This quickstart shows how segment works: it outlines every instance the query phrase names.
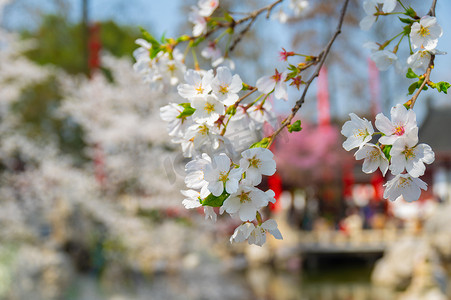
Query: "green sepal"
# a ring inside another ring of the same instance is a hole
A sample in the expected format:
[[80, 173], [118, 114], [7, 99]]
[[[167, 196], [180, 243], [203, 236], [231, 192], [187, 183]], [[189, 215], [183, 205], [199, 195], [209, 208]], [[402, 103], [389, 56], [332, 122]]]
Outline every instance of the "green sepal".
[[392, 145], [385, 145], [382, 150], [382, 151], [387, 159], [390, 160], [391, 158], [390, 152], [392, 148]]
[[195, 109], [190, 106], [190, 103], [180, 103], [182, 104], [178, 104], [184, 108], [184, 109], [177, 118], [181, 119], [185, 119], [187, 117], [192, 115], [195, 111]]
[[251, 145], [250, 148], [259, 148], [257, 147], [263, 148], [267, 148], [268, 145], [270, 141], [270, 138], [266, 137], [262, 139], [262, 140]]
[[234, 105], [232, 105], [228, 107], [226, 111], [226, 115], [227, 114], [232, 116], [236, 114], [236, 106]]
[[408, 26], [403, 27], [403, 32], [405, 35], [409, 35], [411, 31], [411, 25], [406, 25]]
[[409, 7], [404, 14], [412, 18], [416, 19], [417, 15], [417, 14], [413, 8], [411, 7]]
[[415, 22], [415, 20], [407, 18], [403, 18], [399, 17], [399, 20], [404, 23], [409, 24], [411, 24]]
[[406, 74], [406, 78], [419, 78], [419, 77], [416, 73], [415, 74], [411, 68], [409, 68]]
[[212, 194], [209, 195], [201, 202], [202, 206], [220, 207], [222, 206], [224, 201], [231, 195], [226, 192], [225, 190], [220, 196], [215, 196]]
[[294, 132], [298, 132], [302, 130], [301, 124], [301, 120], [298, 120], [292, 124], [287, 126], [288, 130], [290, 133]]

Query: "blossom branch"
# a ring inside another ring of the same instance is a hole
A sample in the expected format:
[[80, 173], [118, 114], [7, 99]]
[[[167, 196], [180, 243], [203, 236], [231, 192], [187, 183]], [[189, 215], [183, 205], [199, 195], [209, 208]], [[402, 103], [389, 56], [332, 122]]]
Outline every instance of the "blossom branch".
[[[434, 67], [434, 63], [435, 55], [431, 53], [431, 57], [426, 72], [423, 76], [424, 76], [424, 79], [418, 90], [411, 99], [406, 102], [406, 106], [407, 104], [412, 110], [418, 97], [425, 86], [425, 85], [429, 83], [430, 76], [431, 72]], [[431, 6], [430, 11], [429, 9], [428, 15], [435, 17], [436, 4], [437, 0], [433, 0]]]
[[302, 106], [305, 100], [306, 95], [309, 88], [314, 79], [319, 76], [319, 72], [325, 61], [330, 51], [332, 45], [335, 41], [337, 37], [341, 32], [341, 30], [343, 23], [349, 0], [345, 0], [345, 2], [342, 7], [338, 24], [336, 30], [334, 34], [326, 46], [318, 56], [316, 59], [317, 66], [314, 73], [309, 79], [306, 83], [304, 90], [300, 98], [292, 109], [291, 114], [287, 118], [282, 121], [281, 125], [271, 136], [267, 148], [269, 148], [273, 142], [276, 136], [286, 127], [291, 124], [292, 119], [293, 119], [298, 111]]

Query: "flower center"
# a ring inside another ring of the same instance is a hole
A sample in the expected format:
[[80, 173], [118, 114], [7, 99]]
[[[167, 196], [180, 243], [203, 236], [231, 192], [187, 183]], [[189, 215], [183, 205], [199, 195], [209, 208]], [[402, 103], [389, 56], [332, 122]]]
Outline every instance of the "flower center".
[[363, 138], [367, 136], [369, 134], [367, 130], [368, 129], [357, 129], [355, 132], [354, 136], [359, 137], [363, 137]]
[[204, 90], [202, 87], [202, 84], [199, 84], [196, 88], [195, 86], [195, 90], [197, 91], [197, 94], [202, 94]]
[[405, 132], [405, 128], [403, 126], [399, 125], [400, 126], [395, 127], [395, 130], [393, 134], [397, 135], [398, 136], [402, 136]]
[[201, 125], [200, 127], [199, 125], [199, 130], [198, 132], [202, 135], [207, 135], [209, 131], [208, 127], [205, 125]]
[[430, 35], [430, 31], [429, 28], [422, 26], [421, 27], [419, 33], [422, 37], [424, 37], [428, 35]]
[[410, 148], [406, 147], [404, 151], [402, 152], [405, 156], [406, 160], [413, 158], [417, 157], [416, 156], [413, 150], [413, 148]]
[[210, 103], [207, 102], [204, 109], [205, 109], [205, 110], [208, 114], [212, 114], [210, 113], [215, 110], [215, 108], [214, 104]]
[[224, 171], [223, 171], [219, 173], [219, 181], [226, 182], [228, 179], [228, 172]]
[[271, 77], [274, 81], [279, 82], [281, 80], [281, 76], [282, 74], [278, 72], [277, 68], [275, 71], [275, 75], [274, 75]]
[[398, 182], [398, 188], [403, 188], [410, 187], [411, 183], [411, 179], [410, 177], [406, 178], [401, 177]]
[[224, 94], [228, 93], [228, 85], [226, 84], [224, 85], [220, 85], [219, 90], [220, 93]]
[[239, 194], [240, 203], [248, 202], [252, 200], [250, 198], [249, 196], [250, 192], [246, 192], [242, 191], [240, 195]]
[[255, 155], [253, 158], [249, 159], [249, 165], [250, 167], [259, 168], [261, 164], [261, 160], [256, 158]]

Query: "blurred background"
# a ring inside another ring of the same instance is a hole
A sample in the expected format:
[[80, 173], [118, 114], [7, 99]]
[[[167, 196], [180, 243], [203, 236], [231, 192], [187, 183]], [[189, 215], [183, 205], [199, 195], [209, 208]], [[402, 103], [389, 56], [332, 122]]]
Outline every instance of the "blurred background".
[[[227, 216], [219, 216], [216, 224], [204, 219], [202, 211], [188, 211], [181, 205], [185, 162], [178, 146], [171, 143], [158, 109], [179, 96], [173, 88], [151, 89], [133, 70], [133, 52], [138, 46], [133, 42], [140, 36], [139, 25], [156, 36], [175, 37], [192, 32], [186, 14], [197, 1], [92, 0], [0, 0], [0, 299], [67, 300], [178, 299], [316, 299], [322, 300], [401, 299], [451, 299], [451, 293], [451, 138], [447, 130], [451, 127], [450, 96], [432, 91], [423, 92], [416, 106], [420, 141], [429, 144], [436, 153], [436, 159], [422, 179], [430, 186], [416, 203], [388, 202], [382, 198], [384, 179], [379, 171], [370, 175], [361, 172], [361, 162], [342, 149], [341, 127], [351, 111], [370, 120], [380, 111], [388, 115], [391, 107], [408, 99], [406, 93], [410, 82], [393, 69], [380, 74], [362, 44], [370, 40], [382, 42], [396, 34], [395, 17], [385, 24], [377, 24], [369, 34], [360, 32], [358, 24], [364, 14], [359, 0], [351, 1], [343, 32], [333, 47], [325, 70], [310, 91], [300, 114], [303, 130], [299, 133], [282, 135], [273, 149], [277, 158], [278, 172], [261, 184], [276, 191], [277, 202], [265, 212], [265, 216], [276, 218], [284, 241], [269, 239], [263, 247], [229, 243], [229, 238], [238, 223]], [[287, 66], [277, 58], [281, 48], [308, 54], [318, 54], [335, 31], [338, 9], [343, 1], [312, 0], [307, 14], [283, 23], [261, 17], [233, 52], [237, 73], [251, 85], [260, 77]], [[450, 21], [451, 2], [437, 1], [437, 17], [444, 30], [438, 49], [451, 53]], [[451, 81], [451, 59], [445, 55], [437, 58], [432, 81]], [[221, 1], [221, 6], [238, 13], [249, 12], [271, 1]], [[287, 114], [298, 96], [294, 88], [287, 103], [272, 103], [280, 118]], [[422, 15], [427, 13], [430, 2], [405, 0]], [[290, 14], [288, 3], [283, 3], [273, 12], [276, 17], [282, 10]], [[398, 54], [405, 59], [409, 53], [401, 48]], [[201, 67], [207, 68], [209, 62], [201, 60]]]

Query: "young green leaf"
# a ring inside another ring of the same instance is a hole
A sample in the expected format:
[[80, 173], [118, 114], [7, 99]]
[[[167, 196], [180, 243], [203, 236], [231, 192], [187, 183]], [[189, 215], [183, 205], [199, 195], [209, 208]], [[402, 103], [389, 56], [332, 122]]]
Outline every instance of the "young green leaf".
[[301, 124], [301, 120], [298, 120], [292, 124], [287, 126], [288, 130], [290, 133], [294, 132], [298, 132], [302, 130]]
[[224, 201], [231, 195], [226, 192], [225, 190], [220, 196], [215, 196], [212, 194], [208, 195], [202, 202], [202, 206], [220, 207], [222, 206]]
[[268, 145], [270, 141], [270, 138], [266, 137], [262, 139], [262, 140], [251, 145], [250, 148], [258, 148], [256, 147], [266, 148]]
[[410, 68], [409, 68], [406, 74], [406, 78], [419, 78], [419, 76], [413, 72], [414, 71]]

